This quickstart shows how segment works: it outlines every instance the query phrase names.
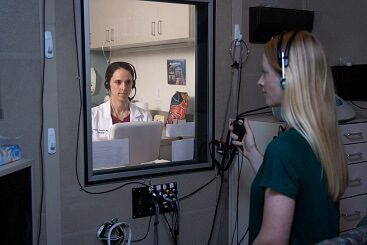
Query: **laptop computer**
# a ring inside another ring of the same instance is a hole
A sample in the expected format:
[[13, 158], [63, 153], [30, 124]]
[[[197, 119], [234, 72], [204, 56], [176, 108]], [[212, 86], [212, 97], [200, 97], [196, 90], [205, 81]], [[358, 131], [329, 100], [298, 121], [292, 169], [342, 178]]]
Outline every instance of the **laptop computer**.
[[161, 139], [162, 135], [163, 123], [158, 121], [148, 121], [144, 122], [138, 122], [118, 123], [113, 125], [110, 130], [109, 135], [109, 140], [122, 139], [127, 139], [128, 141], [129, 151], [128, 149], [129, 156], [128, 158], [129, 164], [139, 164], [149, 162], [153, 162], [159, 158], [159, 152]]

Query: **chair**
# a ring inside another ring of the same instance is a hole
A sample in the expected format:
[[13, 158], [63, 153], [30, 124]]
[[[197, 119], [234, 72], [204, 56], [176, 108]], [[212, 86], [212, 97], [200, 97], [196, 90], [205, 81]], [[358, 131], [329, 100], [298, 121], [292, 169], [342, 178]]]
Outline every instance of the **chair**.
[[326, 240], [324, 240], [314, 245], [366, 245], [367, 243], [367, 214], [360, 222], [357, 226], [357, 227], [353, 229], [343, 233], [339, 235], [341, 236], [331, 238]]

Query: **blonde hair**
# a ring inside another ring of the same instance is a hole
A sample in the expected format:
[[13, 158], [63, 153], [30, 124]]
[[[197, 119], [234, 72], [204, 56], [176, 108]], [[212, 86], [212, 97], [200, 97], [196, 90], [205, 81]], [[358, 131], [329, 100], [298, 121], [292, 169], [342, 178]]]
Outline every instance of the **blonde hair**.
[[[294, 128], [302, 134], [309, 143], [321, 163], [327, 179], [328, 191], [334, 201], [341, 197], [348, 183], [348, 172], [347, 161], [345, 153], [338, 130], [335, 101], [334, 88], [333, 83], [327, 80], [327, 64], [325, 54], [321, 45], [316, 38], [306, 31], [299, 31], [290, 46], [289, 55], [289, 65], [285, 70], [286, 83], [283, 95], [281, 111], [283, 119], [287, 122], [289, 126]], [[278, 36], [271, 40], [265, 45], [264, 52], [270, 64], [274, 70], [281, 74], [281, 67], [277, 55], [277, 49], [278, 43], [281, 38]], [[283, 52], [293, 33], [288, 32], [283, 34], [281, 46]]]

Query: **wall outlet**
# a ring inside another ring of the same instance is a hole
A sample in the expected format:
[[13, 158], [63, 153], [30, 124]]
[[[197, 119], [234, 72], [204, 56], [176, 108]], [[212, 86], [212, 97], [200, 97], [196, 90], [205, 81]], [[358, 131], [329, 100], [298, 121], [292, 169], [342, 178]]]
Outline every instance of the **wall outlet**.
[[165, 213], [173, 212], [177, 210], [177, 183], [173, 182], [169, 183], [156, 185], [152, 185], [148, 187], [132, 188], [132, 197], [133, 219], [138, 218], [155, 215], [155, 200], [158, 202], [160, 210], [160, 214]]

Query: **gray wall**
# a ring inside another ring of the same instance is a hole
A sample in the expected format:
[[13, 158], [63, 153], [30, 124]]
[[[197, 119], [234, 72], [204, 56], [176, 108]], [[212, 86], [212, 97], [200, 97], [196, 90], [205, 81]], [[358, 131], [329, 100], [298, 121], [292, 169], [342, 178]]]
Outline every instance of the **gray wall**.
[[[43, 163], [45, 182], [45, 188], [41, 244], [98, 244], [95, 238], [96, 230], [100, 224], [114, 217], [127, 222], [132, 226], [134, 239], [140, 237], [146, 232], [148, 218], [132, 220], [131, 215], [131, 186], [105, 195], [89, 195], [81, 192], [77, 182], [75, 169], [79, 168], [79, 177], [83, 179], [82, 171], [84, 146], [80, 145], [76, 153], [80, 104], [74, 36], [72, 0], [47, 1], [46, 27], [54, 33], [56, 49], [54, 59], [46, 61], [44, 104], [44, 128], [55, 127], [58, 141], [57, 155], [45, 154]], [[40, 147], [41, 127], [42, 69], [40, 35], [40, 1], [14, 1], [2, 0], [0, 12], [0, 30], [2, 34], [0, 41], [0, 98], [4, 118], [0, 120], [0, 135], [22, 136], [21, 143], [23, 157], [35, 159], [34, 173], [36, 209], [39, 213], [41, 169]], [[360, 0], [349, 6], [343, 1], [300, 1], [274, 1], [281, 7], [315, 9], [316, 15], [314, 32], [324, 44], [331, 65], [339, 57], [350, 57], [354, 63], [367, 63], [367, 52], [364, 45], [367, 40], [365, 29], [367, 20], [364, 11], [367, 7], [367, 2]], [[265, 1], [220, 0], [216, 4], [215, 91], [216, 95], [215, 106], [216, 137], [220, 135], [224, 118], [226, 98], [223, 94], [228, 94], [229, 86], [231, 60], [227, 52], [232, 38], [233, 23], [239, 23], [245, 40], [248, 41], [248, 7], [260, 4]], [[209, 235], [219, 182], [212, 184], [195, 196], [181, 203], [180, 244], [205, 244]], [[244, 67], [240, 111], [264, 106], [262, 95], [256, 84], [260, 71], [262, 44], [249, 44], [250, 58]], [[207, 171], [150, 179], [151, 183], [177, 182], [180, 195], [185, 195], [214, 176], [214, 171]], [[226, 244], [227, 238], [227, 181], [218, 217], [218, 230], [214, 239], [214, 244]], [[166, 226], [161, 220], [160, 229], [160, 244], [170, 244]], [[139, 244], [153, 244], [153, 225], [148, 238]], [[117, 185], [106, 185], [87, 189], [92, 191], [108, 189]], [[38, 213], [34, 218], [38, 221]]]

